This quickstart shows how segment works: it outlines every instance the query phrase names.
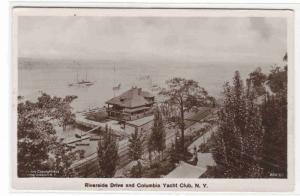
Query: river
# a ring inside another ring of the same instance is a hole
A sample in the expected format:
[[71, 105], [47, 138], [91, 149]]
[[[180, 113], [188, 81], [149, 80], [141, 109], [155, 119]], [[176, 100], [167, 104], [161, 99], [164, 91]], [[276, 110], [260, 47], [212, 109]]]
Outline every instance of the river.
[[[235, 70], [239, 70], [242, 77], [246, 77], [248, 73], [254, 70], [255, 66], [245, 66], [205, 65], [179, 66], [173, 65], [157, 66], [153, 65], [145, 66], [139, 66], [137, 63], [132, 65], [122, 65], [116, 66], [96, 65], [86, 68], [83, 67], [78, 69], [72, 68], [68, 68], [64, 66], [47, 67], [43, 66], [29, 69], [24, 68], [20, 68], [18, 74], [18, 95], [24, 96], [25, 99], [34, 101], [42, 92], [61, 97], [68, 95], [75, 95], [79, 97], [72, 104], [75, 111], [79, 111], [89, 109], [96, 107], [102, 107], [107, 100], [127, 90], [133, 86], [138, 86], [151, 92], [150, 85], [164, 86], [166, 80], [176, 77], [181, 77], [198, 81], [200, 86], [204, 87], [209, 93], [217, 98], [221, 96], [222, 87], [225, 81], [231, 81]], [[76, 82], [77, 78], [81, 80], [86, 78], [91, 81], [95, 84], [89, 87], [68, 86], [68, 84]], [[118, 84], [122, 84], [120, 90], [115, 92], [111, 89]]]

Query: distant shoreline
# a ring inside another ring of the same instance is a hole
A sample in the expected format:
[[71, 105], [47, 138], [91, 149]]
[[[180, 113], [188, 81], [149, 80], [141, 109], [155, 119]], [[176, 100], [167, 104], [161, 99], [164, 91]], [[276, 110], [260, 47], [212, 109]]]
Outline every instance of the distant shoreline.
[[100, 65], [102, 69], [110, 69], [114, 66], [116, 66], [120, 69], [125, 69], [131, 66], [145, 66], [154, 68], [158, 68], [161, 66], [171, 66], [175, 68], [179, 68], [183, 67], [190, 68], [198, 68], [199, 66], [210, 67], [214, 67], [216, 68], [226, 66], [238, 68], [243, 67], [253, 67], [253, 69], [258, 68], [256, 67], [261, 67], [263, 71], [265, 70], [269, 71], [270, 67], [276, 64], [280, 66], [280, 62], [271, 62], [251, 63], [229, 62], [223, 62], [219, 61], [211, 62], [184, 62], [186, 61], [179, 62], [166, 59], [158, 59], [149, 61], [145, 60], [141, 61], [132, 59], [109, 60], [95, 59], [59, 59], [61, 58], [54, 59], [38, 58], [18, 57], [18, 69], [29, 69], [56, 68], [82, 69], [87, 68], [91, 69], [95, 68], [99, 68]]

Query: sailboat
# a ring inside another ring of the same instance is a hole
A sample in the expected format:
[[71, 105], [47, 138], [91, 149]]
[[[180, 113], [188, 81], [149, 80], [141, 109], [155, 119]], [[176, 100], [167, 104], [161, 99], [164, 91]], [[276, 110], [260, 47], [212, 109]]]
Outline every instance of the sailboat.
[[[71, 86], [84, 86], [88, 87], [93, 85], [95, 83], [93, 82], [89, 81], [87, 75], [87, 71], [86, 74], [85, 79], [83, 79], [79, 80], [78, 75], [78, 71], [76, 77], [76, 81], [75, 83], [71, 83], [67, 86], [73, 87]], [[79, 65], [78, 62], [77, 64]]]
[[93, 85], [94, 83], [90, 81], [88, 81], [87, 77], [87, 73], [86, 71], [86, 76], [85, 81], [83, 78], [81, 81], [77, 82], [78, 85], [82, 85], [89, 86]]
[[161, 90], [161, 89], [157, 84], [153, 83], [153, 81], [150, 75], [147, 75], [139, 78], [143, 78], [141, 79], [144, 80], [148, 82], [147, 87], [148, 85], [149, 90], [151, 90], [153, 92], [157, 92]]
[[[121, 88], [121, 83], [120, 83], [117, 85], [112, 87], [113, 92], [114, 94], [114, 98], [115, 96], [115, 91], [119, 91]], [[116, 73], [116, 69], [114, 65], [114, 76]], [[116, 81], [114, 78], [114, 82], [116, 85]]]
[[121, 83], [117, 84], [119, 85], [113, 87], [113, 91], [115, 91], [120, 90], [121, 86]]

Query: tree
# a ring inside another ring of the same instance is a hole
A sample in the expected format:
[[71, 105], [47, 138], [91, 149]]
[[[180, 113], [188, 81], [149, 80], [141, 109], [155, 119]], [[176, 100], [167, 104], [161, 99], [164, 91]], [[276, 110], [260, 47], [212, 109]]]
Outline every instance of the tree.
[[181, 155], [180, 157], [181, 152], [180, 154], [180, 149], [179, 136], [177, 131], [175, 135], [175, 139], [174, 143], [172, 143], [170, 150], [170, 162], [174, 164], [178, 163], [178, 160], [179, 162]]
[[163, 88], [159, 95], [163, 95], [166, 99], [166, 102], [176, 108], [178, 112], [178, 117], [179, 121], [177, 124], [181, 131], [181, 150], [183, 153], [185, 148], [184, 143], [184, 133], [185, 129], [184, 116], [186, 112], [192, 110], [196, 111], [198, 107], [212, 105], [208, 98], [208, 94], [205, 89], [199, 86], [198, 82], [192, 80], [188, 80], [181, 78], [176, 77], [170, 80], [166, 81], [167, 89]]
[[[58, 125], [63, 127], [63, 130], [65, 130], [67, 125], [73, 124], [75, 121], [75, 115], [72, 111], [72, 108], [70, 104], [78, 97], [76, 96], [67, 96], [64, 98], [60, 98], [55, 96], [53, 97], [45, 93], [41, 93], [43, 94], [38, 98], [38, 102], [37, 104], [42, 108], [52, 113], [53, 118], [57, 119], [59, 123]], [[53, 108], [55, 108], [55, 110], [53, 111], [49, 111]]]
[[262, 105], [262, 112], [263, 124], [265, 131], [263, 146], [263, 158], [264, 162], [262, 164], [264, 171], [264, 176], [269, 177], [271, 173], [280, 173], [282, 177], [287, 177], [287, 65], [283, 69], [278, 67], [273, 68], [270, 73], [268, 77], [268, 84], [273, 92], [272, 96], [268, 93]]
[[257, 68], [257, 69], [249, 74], [249, 78], [246, 80], [248, 89], [255, 90], [255, 93], [259, 96], [265, 94], [266, 90], [265, 92], [264, 84], [267, 79], [267, 76], [263, 73], [262, 72], [261, 68]]
[[225, 96], [223, 105], [219, 112], [219, 129], [214, 139], [215, 143], [215, 148], [213, 151], [213, 155], [218, 165], [219, 165], [223, 168], [225, 177], [233, 177], [237, 178], [244, 177], [259, 177], [261, 174], [261, 169], [258, 163], [258, 159], [261, 155], [263, 133], [262, 120], [259, 108], [259, 106], [254, 103], [255, 93], [254, 89], [244, 89], [243, 82], [240, 77], [239, 72], [235, 72], [235, 75], [233, 79], [233, 86], [230, 86], [228, 82], [224, 86], [224, 96]]
[[52, 177], [74, 177], [74, 173], [69, 169], [73, 162], [76, 158], [75, 157], [77, 153], [80, 153], [80, 150], [72, 151], [69, 149], [64, 147], [60, 147], [56, 149], [55, 157], [55, 161], [53, 170], [57, 171], [59, 172]]
[[[153, 148], [153, 143], [149, 137], [149, 139], [147, 143], [148, 155], [150, 164], [152, 164], [152, 153], [154, 149]], [[151, 135], [150, 136], [151, 138]]]
[[287, 89], [287, 66], [284, 67], [283, 70], [278, 66], [275, 66], [271, 71], [271, 72], [268, 77], [268, 81], [267, 83], [270, 87], [273, 93], [279, 93], [284, 90]]
[[244, 152], [242, 159], [244, 165], [242, 169], [246, 172], [245, 175], [247, 177], [257, 178], [258, 177], [262, 177], [262, 172], [263, 170], [260, 164], [260, 161], [262, 154], [263, 143], [264, 131], [262, 120], [261, 110], [259, 105], [255, 104], [255, 100], [257, 96], [255, 94], [256, 91], [253, 88], [247, 96], [246, 101], [246, 119], [245, 132], [243, 136]]
[[166, 146], [166, 137], [165, 128], [164, 128], [162, 116], [158, 108], [157, 108], [154, 113], [154, 123], [149, 139], [149, 148], [153, 151], [155, 151], [159, 153], [160, 160], [161, 159], [163, 158], [163, 151], [165, 150]]
[[104, 178], [109, 178], [113, 177], [116, 171], [116, 169], [119, 157], [118, 156], [118, 146], [116, 142], [116, 140], [112, 134], [112, 131], [106, 125], [104, 133], [101, 140], [99, 140], [98, 145], [98, 157], [99, 169], [98, 176]]
[[[60, 172], [52, 175], [59, 177], [67, 177], [71, 175], [70, 171], [68, 169], [74, 159], [74, 154], [65, 146], [61, 142], [57, 141], [56, 132], [54, 126], [59, 119], [57, 118], [57, 114], [59, 114], [59, 110], [56, 103], [57, 100], [63, 100], [62, 98], [52, 97], [44, 93], [43, 93], [36, 102], [25, 101], [22, 95], [18, 97], [18, 166], [18, 175], [21, 177], [27, 177], [31, 175], [35, 175], [34, 172], [40, 170], [55, 170]], [[67, 101], [66, 105], [71, 103], [74, 99]], [[68, 99], [67, 97], [74, 97], [72, 96], [68, 96], [64, 99]]]
[[129, 139], [129, 157], [130, 157], [132, 161], [136, 161], [140, 159], [143, 153], [143, 140], [142, 135], [138, 133], [138, 129], [135, 129], [135, 132], [131, 134], [130, 138]]
[[286, 52], [283, 58], [283, 61], [286, 62], [288, 61], [288, 56], [287, 52]]
[[25, 109], [26, 105], [20, 106], [19, 104], [18, 111], [18, 162], [17, 160], [18, 166], [18, 177], [28, 177], [35, 174], [33, 172], [40, 170], [47, 170], [52, 167], [46, 163], [49, 158], [48, 154], [54, 145], [60, 145], [56, 143], [55, 132], [53, 126], [49, 123], [41, 121], [35, 118], [28, 118], [25, 113], [21, 112], [21, 110]]

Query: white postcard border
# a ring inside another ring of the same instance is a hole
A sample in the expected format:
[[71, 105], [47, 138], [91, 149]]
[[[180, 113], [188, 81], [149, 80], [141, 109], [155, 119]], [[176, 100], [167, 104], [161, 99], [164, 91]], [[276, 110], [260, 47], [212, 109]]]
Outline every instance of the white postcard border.
[[[12, 103], [12, 149], [12, 182], [13, 190], [38, 190], [40, 191], [45, 190], [56, 191], [54, 190], [75, 191], [130, 191], [221, 191], [275, 191], [292, 191], [294, 187], [294, 97], [294, 28], [293, 11], [267, 10], [220, 10], [216, 9], [212, 10], [200, 9], [132, 9], [116, 9], [102, 10], [82, 8], [83, 9], [65, 8], [34, 8], [36, 10], [27, 10], [32, 8], [15, 8], [12, 12], [12, 60], [12, 95], [13, 99]], [[240, 17], [253, 16], [254, 12], [257, 17], [261, 16], [276, 17], [286, 17], [288, 20], [288, 50], [289, 58], [288, 81], [288, 179], [168, 179], [134, 179], [122, 178], [118, 179], [76, 178], [17, 178], [17, 169], [17, 112], [16, 108], [17, 104], [18, 86], [17, 51], [17, 32], [18, 16], [31, 15], [31, 16], [46, 15], [58, 15], [63, 16], [75, 14], [74, 12], [78, 15], [125, 16], [148, 16], [159, 15], [176, 17], [184, 15], [187, 17], [195, 16], [224, 17]], [[85, 188], [85, 183], [97, 184], [102, 182], [111, 183], [119, 183], [123, 184], [128, 183], [151, 183], [159, 183], [162, 187], [158, 188]], [[178, 183], [179, 186], [182, 183], [192, 183], [207, 184], [207, 188], [171, 188], [173, 189], [163, 188], [161, 183]]]

